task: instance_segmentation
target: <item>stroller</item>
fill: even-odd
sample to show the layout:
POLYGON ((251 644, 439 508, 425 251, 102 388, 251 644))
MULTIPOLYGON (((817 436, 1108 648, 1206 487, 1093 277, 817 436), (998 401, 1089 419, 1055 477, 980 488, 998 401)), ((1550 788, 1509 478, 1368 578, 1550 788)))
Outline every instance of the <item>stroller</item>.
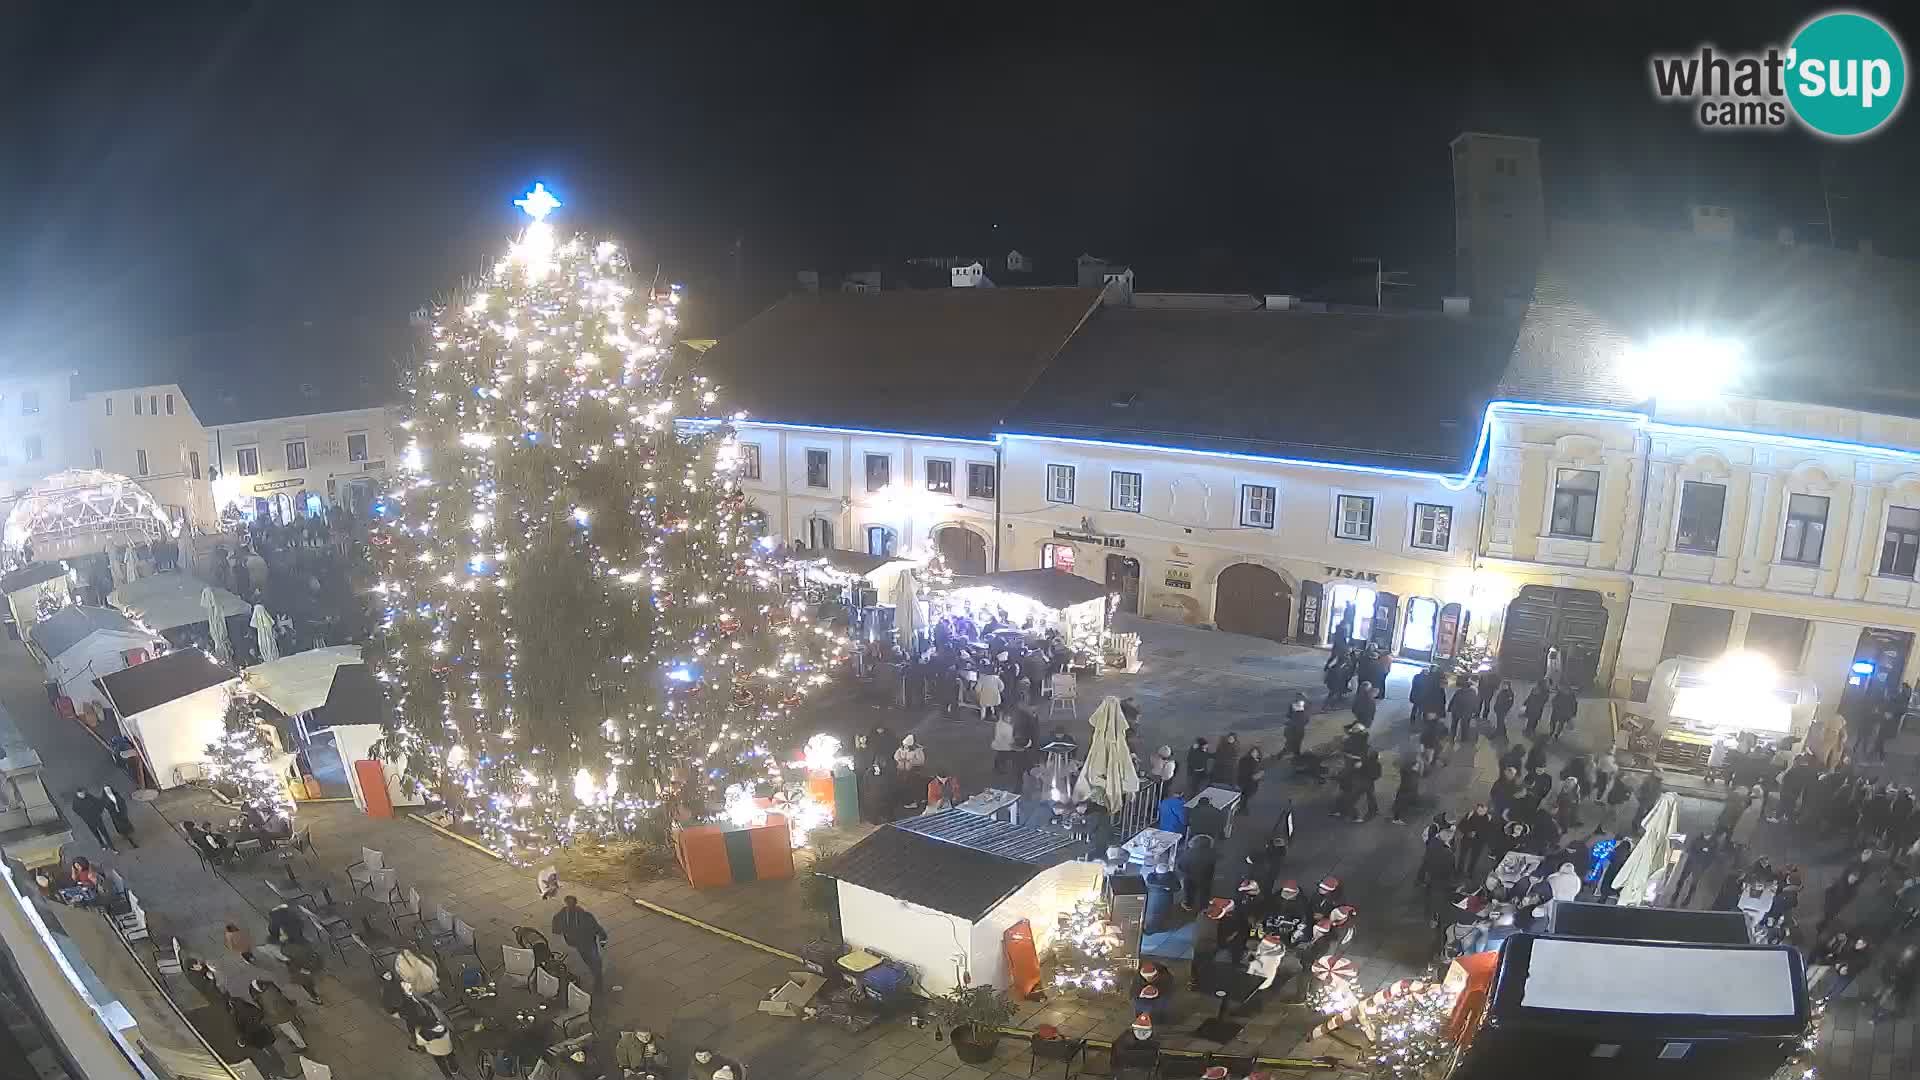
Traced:
POLYGON ((517 925, 513 930, 516 946, 534 953, 535 967, 545 970, 559 980, 563 986, 574 980, 567 966, 564 956, 552 950, 546 936, 535 928, 517 925))

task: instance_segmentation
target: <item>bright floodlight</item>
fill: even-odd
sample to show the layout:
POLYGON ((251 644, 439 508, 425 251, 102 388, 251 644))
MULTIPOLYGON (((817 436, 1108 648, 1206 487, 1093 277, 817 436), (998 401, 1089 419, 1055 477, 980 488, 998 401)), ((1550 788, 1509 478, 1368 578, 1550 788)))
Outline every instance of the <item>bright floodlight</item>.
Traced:
POLYGON ((1655 338, 1644 347, 1630 352, 1623 360, 1621 376, 1636 398, 1670 401, 1702 401, 1717 397, 1737 377, 1743 348, 1739 343, 1728 339, 1692 334, 1676 334, 1655 338))

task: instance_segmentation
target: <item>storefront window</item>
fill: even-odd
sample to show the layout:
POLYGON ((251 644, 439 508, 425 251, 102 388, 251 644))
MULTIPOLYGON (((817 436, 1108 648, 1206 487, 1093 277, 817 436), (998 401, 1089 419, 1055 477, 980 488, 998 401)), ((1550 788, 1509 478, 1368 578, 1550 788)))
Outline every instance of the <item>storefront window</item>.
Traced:
POLYGON ((1048 543, 1042 547, 1041 569, 1053 569, 1072 574, 1075 567, 1075 549, 1071 545, 1048 543))
POLYGON ((1437 602, 1430 598, 1414 597, 1409 602, 1407 619, 1401 649, 1402 653, 1419 653, 1431 656, 1435 645, 1438 610, 1437 602))

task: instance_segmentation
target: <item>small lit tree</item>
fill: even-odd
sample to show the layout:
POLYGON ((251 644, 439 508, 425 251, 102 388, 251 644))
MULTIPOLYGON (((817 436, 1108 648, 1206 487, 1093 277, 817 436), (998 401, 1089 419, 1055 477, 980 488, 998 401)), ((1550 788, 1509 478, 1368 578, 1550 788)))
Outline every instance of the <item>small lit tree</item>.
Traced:
POLYGON ((1104 903, 1087 898, 1078 902, 1073 909, 1062 914, 1052 947, 1053 981, 1056 988, 1094 995, 1110 994, 1118 989, 1119 979, 1111 958, 1122 944, 1121 931, 1112 921, 1104 903))
POLYGON ((260 711, 257 698, 242 686, 236 685, 228 691, 221 738, 206 746, 209 768, 209 779, 216 785, 235 789, 237 801, 255 806, 264 812, 291 818, 295 808, 286 781, 276 766, 281 754, 270 731, 271 724, 260 711))
POLYGON ((1367 1005, 1366 1025, 1375 1036, 1363 1055, 1363 1064, 1371 1080, 1431 1080, 1437 1078, 1454 1051, 1455 1045, 1448 1033, 1452 1002, 1452 995, 1431 991, 1410 994, 1367 1005))

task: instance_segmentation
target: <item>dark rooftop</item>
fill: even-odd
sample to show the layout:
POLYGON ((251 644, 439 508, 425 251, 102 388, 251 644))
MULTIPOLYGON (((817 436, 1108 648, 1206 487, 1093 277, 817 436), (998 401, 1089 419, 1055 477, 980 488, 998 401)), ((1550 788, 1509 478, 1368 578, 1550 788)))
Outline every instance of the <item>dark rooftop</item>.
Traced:
POLYGON ((1508 362, 1517 327, 1507 320, 1434 314, 1316 313, 1277 311, 1150 310, 1108 307, 1089 320, 1007 417, 1007 429, 1022 433, 1448 472, 1463 471, 1477 442, 1480 417, 1508 362))
POLYGON ((230 332, 180 340, 161 347, 152 366, 180 373, 179 381, 201 423, 207 426, 379 407, 398 403, 401 366, 415 340, 408 325, 302 323, 230 332))
POLYGON ((781 301, 718 342, 705 354, 700 370, 718 382, 725 401, 753 417, 773 422, 986 439, 1020 394, 1081 324, 1097 300, 1098 291, 1077 289, 949 288, 857 294, 798 294, 781 301))
POLYGON ((1004 824, 956 808, 880 827, 835 860, 834 877, 901 900, 969 920, 977 920, 1061 858, 1064 851, 1074 845, 1071 838, 1004 824))
POLYGON ((58 657, 97 631, 115 631, 132 634, 143 633, 134 622, 116 609, 77 605, 65 605, 58 612, 27 629, 28 638, 47 656, 58 657))
POLYGON ((1635 395, 1616 377, 1620 357, 1662 333, 1694 333, 1734 339, 1744 345, 1743 374, 1730 391, 1742 396, 1920 417, 1920 368, 1913 360, 1913 343, 1920 338, 1920 266, 1807 243, 1791 246, 1751 239, 1713 239, 1686 232, 1555 222, 1504 387, 1508 395, 1535 400, 1608 406, 1636 405, 1635 395))
POLYGON ((31 587, 66 575, 67 569, 63 562, 38 562, 0 577, 0 593, 10 593, 31 587))
POLYGON ((198 649, 184 648, 95 680, 107 693, 123 716, 132 716, 236 677, 236 673, 212 660, 198 649))
POLYGON ((344 724, 386 723, 389 713, 389 707, 383 691, 365 663, 340 665, 335 671, 326 700, 309 727, 318 730, 344 724))

